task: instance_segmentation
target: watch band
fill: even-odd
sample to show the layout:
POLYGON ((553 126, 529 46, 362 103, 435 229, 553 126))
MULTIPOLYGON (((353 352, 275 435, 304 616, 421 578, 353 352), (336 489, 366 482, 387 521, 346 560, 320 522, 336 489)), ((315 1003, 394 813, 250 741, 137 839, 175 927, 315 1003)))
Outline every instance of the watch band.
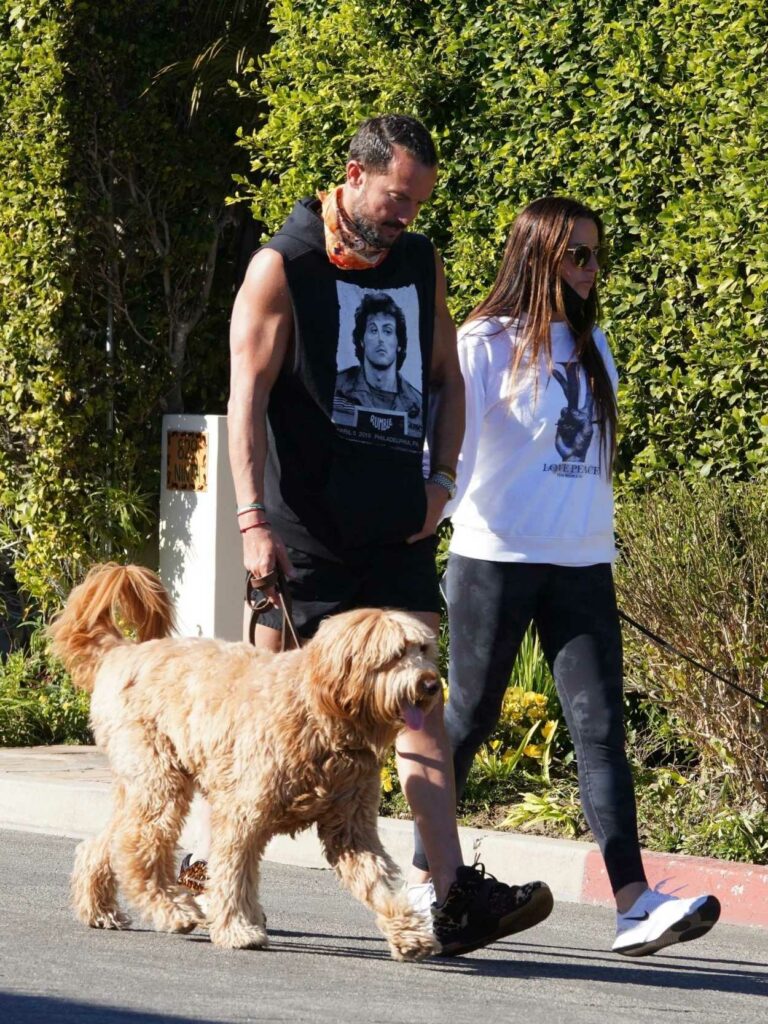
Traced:
POLYGON ((455 497, 457 490, 456 483, 451 477, 444 473, 440 472, 434 472, 429 475, 428 481, 429 483, 436 484, 447 490, 450 498, 455 497))

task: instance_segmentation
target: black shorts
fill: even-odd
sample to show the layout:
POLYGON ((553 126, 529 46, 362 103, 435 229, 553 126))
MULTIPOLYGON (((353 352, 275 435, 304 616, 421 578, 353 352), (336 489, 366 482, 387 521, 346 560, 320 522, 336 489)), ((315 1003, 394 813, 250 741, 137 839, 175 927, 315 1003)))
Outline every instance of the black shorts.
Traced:
MULTIPOLYGON (((288 581, 293 603, 293 619, 298 633, 304 638, 312 637, 323 618, 342 611, 363 607, 393 608, 413 612, 440 613, 441 603, 435 559, 438 538, 431 536, 411 544, 404 543, 380 545, 347 553, 342 561, 331 561, 288 546, 287 550, 295 571, 295 578, 288 581)), ((271 607, 259 617, 259 624, 280 630, 282 623, 281 612, 271 607)))

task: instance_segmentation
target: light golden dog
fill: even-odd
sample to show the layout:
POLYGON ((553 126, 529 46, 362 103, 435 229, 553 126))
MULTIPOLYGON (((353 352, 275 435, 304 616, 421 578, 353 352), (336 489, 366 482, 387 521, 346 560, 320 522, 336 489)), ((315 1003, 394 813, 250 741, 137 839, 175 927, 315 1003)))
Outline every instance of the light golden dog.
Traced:
POLYGON ((168 637, 174 625, 170 601, 157 575, 141 567, 110 564, 96 567, 74 591, 50 630, 54 649, 81 688, 92 691, 91 721, 98 745, 107 753, 114 778, 112 818, 103 833, 79 845, 71 884, 75 915, 91 927, 120 928, 130 923, 117 906, 117 885, 157 930, 185 932, 207 923, 212 943, 228 948, 264 948, 268 942, 259 895, 259 864, 267 842, 277 833, 294 834, 315 822, 328 861, 354 896, 374 911, 395 959, 418 959, 436 951, 436 943, 424 919, 412 909, 401 890, 399 873, 377 835, 380 763, 406 720, 416 728, 439 694, 434 636, 415 618, 398 611, 360 610, 329 617, 305 648, 280 654, 263 653, 244 643, 168 637), (211 804, 213 843, 208 866, 207 919, 191 893, 175 883, 175 848, 196 784, 211 804), (135 631, 136 640, 125 637, 119 623, 135 631))

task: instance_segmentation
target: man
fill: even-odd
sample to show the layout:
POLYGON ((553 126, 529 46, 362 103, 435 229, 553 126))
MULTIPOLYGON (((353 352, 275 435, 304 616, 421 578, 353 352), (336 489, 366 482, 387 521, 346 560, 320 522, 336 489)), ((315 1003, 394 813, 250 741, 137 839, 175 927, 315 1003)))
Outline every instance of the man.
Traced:
POLYGON ((358 425, 361 414, 373 413, 377 419, 368 421, 381 428, 406 433, 418 437, 422 437, 422 394, 401 373, 407 354, 408 331, 404 313, 388 294, 367 293, 356 310, 352 337, 357 364, 344 369, 337 375, 332 418, 334 423, 358 425), (381 416, 392 412, 395 416, 381 416))
MULTIPOLYGON (((451 492, 464 428, 463 388, 441 262, 427 238, 406 230, 434 189, 438 158, 424 125, 406 116, 388 115, 367 120, 351 140, 344 184, 317 199, 300 200, 277 235, 253 257, 234 305, 231 327, 231 388, 228 412, 230 451, 246 570, 261 578, 280 565, 290 579, 295 623, 302 638, 310 637, 323 617, 354 606, 391 606, 409 611, 438 633, 439 595, 434 561, 436 528, 451 492), (410 376, 420 381, 421 406, 418 433, 393 428, 377 406, 344 422, 334 422, 333 407, 340 356, 357 308, 369 296, 388 296, 415 331, 410 376), (434 406, 429 410, 431 474, 424 482, 422 460, 428 399, 434 406)), ((511 888, 463 864, 456 825, 451 758, 439 707, 418 730, 404 728, 396 746, 401 784, 423 838, 434 887, 433 926, 445 952, 457 955, 544 919, 552 907, 551 893, 540 883, 511 888)), ((256 631, 256 646, 279 650, 279 615, 276 608, 261 618, 256 631)), ((386 395, 395 378, 381 375, 379 393, 386 395)), ((414 872, 412 881, 427 884, 428 875, 414 872)))

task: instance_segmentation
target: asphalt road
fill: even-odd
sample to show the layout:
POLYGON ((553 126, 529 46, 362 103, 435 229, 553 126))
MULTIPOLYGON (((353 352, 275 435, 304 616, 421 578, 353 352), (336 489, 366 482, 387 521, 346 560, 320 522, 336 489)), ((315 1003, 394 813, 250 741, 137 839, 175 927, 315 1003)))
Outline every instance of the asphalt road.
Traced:
POLYGON ((718 925, 709 936, 654 957, 634 961, 609 953, 614 915, 606 909, 560 903, 549 920, 536 929, 463 958, 402 965, 391 960, 370 914, 339 888, 331 872, 264 864, 263 895, 272 943, 268 951, 224 951, 211 947, 204 932, 183 936, 157 934, 137 924, 128 932, 102 932, 81 927, 68 910, 68 881, 75 841, 19 832, 0 831, 0 1023, 9 1024, 92 1022, 96 1024, 183 1024, 187 1022, 313 1021, 364 1024, 479 1024, 512 1021, 522 1024, 600 1024, 692 1021, 762 1024, 768 1019, 768 935, 765 930, 718 925))

